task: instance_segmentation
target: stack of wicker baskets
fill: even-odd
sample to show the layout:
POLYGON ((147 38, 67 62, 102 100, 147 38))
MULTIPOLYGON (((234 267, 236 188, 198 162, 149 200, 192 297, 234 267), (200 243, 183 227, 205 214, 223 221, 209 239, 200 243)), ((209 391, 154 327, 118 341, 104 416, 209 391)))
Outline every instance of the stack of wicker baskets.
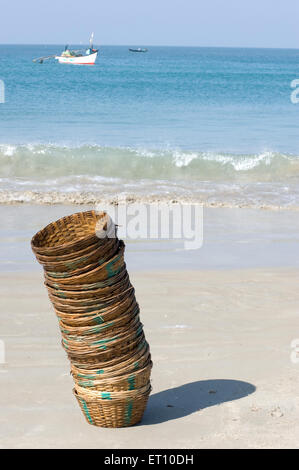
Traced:
POLYGON ((139 309, 124 261, 124 243, 116 237, 116 230, 108 215, 104 212, 87 211, 68 216, 48 225, 33 237, 31 245, 37 259, 44 266, 45 282, 49 296, 57 315, 62 336, 62 344, 71 362, 71 370, 75 384, 73 392, 88 422, 97 426, 112 427, 130 426, 140 421, 143 415, 151 388, 150 383, 150 376, 152 364, 149 348, 144 336, 143 327, 139 319, 139 309), (111 225, 113 234, 111 238, 111 225))

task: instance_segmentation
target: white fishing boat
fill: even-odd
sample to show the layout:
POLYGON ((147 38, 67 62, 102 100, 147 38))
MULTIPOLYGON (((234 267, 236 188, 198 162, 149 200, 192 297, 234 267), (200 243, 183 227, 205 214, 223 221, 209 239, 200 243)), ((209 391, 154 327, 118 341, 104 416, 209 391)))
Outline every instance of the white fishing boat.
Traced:
POLYGON ((34 62, 38 62, 42 64, 45 60, 52 59, 56 59, 59 63, 63 64, 86 65, 94 65, 97 58, 98 53, 98 49, 94 49, 93 43, 94 33, 92 33, 89 42, 89 47, 85 50, 86 49, 78 50, 73 50, 69 49, 69 46, 65 46, 65 50, 59 55, 57 54, 45 57, 40 57, 32 61, 34 62))
POLYGON ((97 57, 98 51, 96 51, 92 50, 92 52, 86 51, 86 53, 84 54, 78 53, 75 51, 71 51, 67 49, 59 56, 54 57, 59 63, 64 64, 86 65, 93 65, 95 62, 97 57))
POLYGON ((84 51, 78 50, 70 50, 67 45, 63 51, 60 56, 56 56, 55 59, 60 63, 66 64, 85 65, 93 65, 95 62, 97 57, 98 51, 97 49, 94 49, 93 44, 94 33, 92 33, 89 42, 90 44, 88 49, 84 51))

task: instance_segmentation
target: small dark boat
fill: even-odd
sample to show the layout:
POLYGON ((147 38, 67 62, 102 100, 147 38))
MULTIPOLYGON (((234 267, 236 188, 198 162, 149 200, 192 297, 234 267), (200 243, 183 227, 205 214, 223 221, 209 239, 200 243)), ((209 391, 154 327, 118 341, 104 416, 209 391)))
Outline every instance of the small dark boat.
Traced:
POLYGON ((149 49, 143 48, 136 48, 138 49, 129 48, 129 51, 134 52, 147 52, 148 50, 149 49))

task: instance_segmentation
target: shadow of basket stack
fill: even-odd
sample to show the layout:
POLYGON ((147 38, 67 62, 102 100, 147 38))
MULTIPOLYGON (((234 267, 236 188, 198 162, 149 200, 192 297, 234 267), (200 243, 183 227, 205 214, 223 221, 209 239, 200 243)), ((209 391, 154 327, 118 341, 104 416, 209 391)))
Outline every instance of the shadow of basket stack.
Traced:
POLYGON ((120 427, 134 425, 142 419, 150 391, 151 356, 139 317, 139 307, 126 268, 124 257, 125 244, 117 238, 115 226, 106 212, 86 211, 68 216, 51 223, 33 237, 31 243, 32 249, 39 263, 43 265, 46 287, 58 319, 62 337, 62 346, 66 351, 71 363, 71 371, 75 384, 73 392, 88 422, 97 426, 110 427, 120 427))

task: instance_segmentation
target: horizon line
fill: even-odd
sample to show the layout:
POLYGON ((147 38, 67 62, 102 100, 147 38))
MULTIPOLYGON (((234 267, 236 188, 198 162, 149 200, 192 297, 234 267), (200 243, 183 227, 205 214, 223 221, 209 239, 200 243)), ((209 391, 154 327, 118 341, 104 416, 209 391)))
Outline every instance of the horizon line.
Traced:
MULTIPOLYGON (((178 47, 185 48, 204 48, 235 49, 270 49, 291 50, 295 50, 299 49, 299 47, 263 46, 211 46, 189 45, 167 45, 161 44, 157 45, 145 44, 140 45, 137 47, 167 47, 171 48, 173 47, 180 48, 178 47)), ((5 43, 1 43, 0 41, 0 46, 62 46, 67 43, 5 43)), ((132 45, 136 46, 136 44, 94 44, 98 47, 131 47, 132 45)), ((84 46, 84 43, 79 43, 73 42, 75 43, 69 43, 75 46, 84 46)))

